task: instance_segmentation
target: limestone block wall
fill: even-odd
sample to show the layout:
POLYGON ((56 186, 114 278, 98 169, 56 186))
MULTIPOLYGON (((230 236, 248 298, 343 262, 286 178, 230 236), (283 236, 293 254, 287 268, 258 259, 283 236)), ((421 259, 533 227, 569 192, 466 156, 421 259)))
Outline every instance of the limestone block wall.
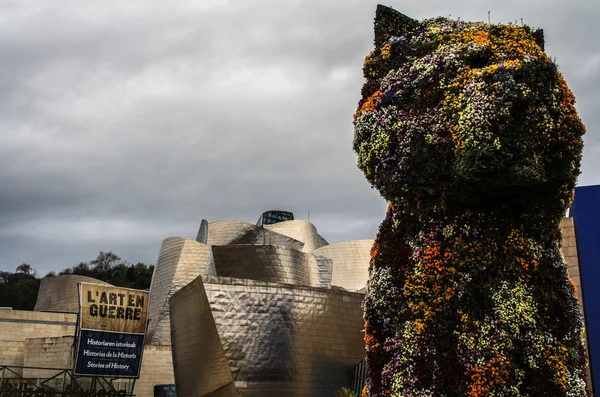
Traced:
POLYGON ((212 246, 215 274, 219 276, 257 280, 270 282, 328 288, 331 284, 331 276, 332 272, 331 261, 326 258, 317 257, 309 253, 305 253, 292 248, 272 245, 226 245, 226 246, 212 246))
MULTIPOLYGON (((62 337, 27 339, 24 357, 24 365, 30 367, 72 369, 73 362, 74 336, 69 336, 62 337)), ((140 372, 140 376, 135 385, 135 394, 139 397, 154 397, 154 386, 160 384, 174 384, 174 378, 172 354, 170 346, 144 346, 142 365, 140 372)), ((27 378, 48 378, 56 375, 57 371, 53 370, 33 369, 24 369, 23 376, 27 378)))
MULTIPOLYGON (((584 310, 581 283, 580 271, 574 222, 574 218, 568 217, 561 220, 560 226, 562 237, 561 246, 561 250, 567 264, 568 272, 576 288, 576 294, 579 304, 581 312, 585 315, 584 310)), ((588 389, 593 390, 591 383, 592 381, 590 365, 587 366, 587 375, 588 389)), ((586 353, 589 358, 589 348, 588 344, 587 331, 585 333, 586 353)))
MULTIPOLYGON (((0 340, 0 364, 10 366, 23 366, 25 345, 25 342, 21 341, 12 341, 0 340)), ((16 373, 5 371, 5 378, 16 378, 22 375, 22 370, 14 368, 10 369, 16 373), (15 375, 18 374, 19 376, 15 375)))
MULTIPOLYGON (((77 314, 26 311, 14 310, 0 310, 0 364, 23 366, 25 361, 25 350, 29 338, 73 336, 75 332, 77 318, 77 314)), ((19 375, 23 375, 22 370, 15 370, 19 375)), ((7 377, 17 377, 8 373, 7 377)))
POLYGON ((576 293, 582 312, 583 310, 581 284, 577 246, 574 223, 574 218, 562 218, 560 225, 562 236, 561 251, 567 263, 568 271, 571 278, 576 287, 576 293))
POLYGON ((135 388, 135 395, 141 397, 154 397, 154 386, 164 384, 175 384, 174 378, 172 354, 170 346, 152 346, 148 345, 144 347, 142 366, 140 372, 140 378, 136 381, 135 388))
MULTIPOLYGON (((193 312, 202 312, 204 317, 209 308, 235 382, 242 396, 332 396, 341 386, 350 386, 352 379, 352 371, 365 355, 362 330, 363 326, 361 303, 364 295, 340 290, 332 290, 262 282, 244 279, 204 276, 197 279, 178 294, 174 295, 171 301, 171 311, 174 321, 174 336, 179 332, 179 327, 189 327, 186 334, 172 341, 176 359, 206 343, 206 332, 189 330, 200 327, 200 315, 193 312), (199 322, 196 326, 189 325, 191 321, 199 322)), ((180 380, 186 378, 190 381, 202 373, 201 362, 189 360, 184 373, 175 368, 178 389, 180 380)))
MULTIPOLYGON (((30 311, 10 310, 0 310, 0 341, 18 341, 23 342, 29 338, 34 338, 58 336, 74 335, 78 315, 69 313, 51 313, 30 311)), ((2 362, 2 351, 0 351, 0 362, 2 362)))
POLYGON ((210 247, 187 238, 171 237, 163 241, 153 275, 150 290, 149 317, 150 321, 146 339, 146 344, 157 345, 170 345, 170 329, 168 301, 171 295, 205 272, 206 266, 210 252, 210 247))
POLYGON ((329 244, 326 240, 318 234, 316 227, 312 223, 301 220, 292 220, 269 225, 265 225, 264 228, 293 238, 304 243, 303 252, 310 252, 329 244))
MULTIPOLYGON (((74 335, 76 328, 77 314, 10 310, 0 310, 0 364, 7 365, 52 368, 72 368, 73 362, 74 335)), ((153 397, 153 389, 155 384, 174 384, 172 353, 170 346, 145 346, 140 378, 136 383, 136 395, 140 397, 153 397)), ((32 378, 55 376, 57 371, 33 370, 15 370, 19 375, 32 378)), ((5 378, 18 377, 6 371, 5 378)))
POLYGON ((371 249, 375 240, 353 240, 329 245, 319 248, 312 252, 315 255, 323 256, 332 260, 333 271, 331 285, 338 286, 344 288, 350 291, 358 291, 365 288, 369 277, 368 271, 371 249))
MULTIPOLYGON (((235 396, 232 377, 214 321, 201 277, 199 278, 173 295, 170 304, 172 326, 172 340, 176 386, 178 395, 187 396, 208 396, 219 390, 223 391, 225 396, 235 396), (229 388, 229 393, 225 392, 229 388)), ((247 339, 252 339, 252 335, 248 334, 247 339)))
MULTIPOLYGON (((74 335, 69 336, 51 337, 35 338, 27 339, 25 344, 24 359, 24 366, 31 367, 65 369, 73 369, 74 335)), ((57 374, 57 370, 29 369, 25 369, 22 375, 26 378, 49 378, 57 374)))
MULTIPOLYGON (((279 245, 302 250, 304 243, 293 238, 287 235, 281 234, 262 227, 239 221, 216 221, 208 224, 208 236, 206 240, 208 245, 223 245, 236 244, 279 245)), ((199 230, 198 241, 204 240, 204 235, 199 230)))
POLYGON ((108 283, 89 277, 77 275, 64 275, 60 276, 42 278, 34 310, 37 311, 45 311, 64 312, 77 313, 79 309, 78 283, 83 282, 108 285, 108 283))

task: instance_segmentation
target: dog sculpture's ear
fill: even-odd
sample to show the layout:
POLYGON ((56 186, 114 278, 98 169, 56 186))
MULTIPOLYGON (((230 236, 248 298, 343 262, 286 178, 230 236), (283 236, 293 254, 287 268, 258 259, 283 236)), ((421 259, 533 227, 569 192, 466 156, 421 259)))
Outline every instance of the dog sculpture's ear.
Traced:
POLYGON ((545 42, 543 29, 538 29, 533 32, 533 37, 536 43, 539 45, 543 52, 545 49, 545 42))
POLYGON ((374 27, 375 37, 375 47, 379 47, 387 41, 390 36, 399 35, 405 32, 415 29, 418 25, 418 21, 411 18, 389 7, 381 5, 377 5, 374 27))

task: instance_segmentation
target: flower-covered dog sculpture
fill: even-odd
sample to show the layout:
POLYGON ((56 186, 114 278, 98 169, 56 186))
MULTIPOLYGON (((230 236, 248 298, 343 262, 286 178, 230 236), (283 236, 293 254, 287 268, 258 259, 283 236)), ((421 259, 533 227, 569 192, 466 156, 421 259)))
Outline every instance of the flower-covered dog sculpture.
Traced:
POLYGON ((554 63, 544 54, 543 33, 524 26, 471 23, 440 18, 417 22, 387 7, 378 6, 375 24, 375 50, 367 56, 364 67, 365 83, 355 120, 354 149, 366 178, 390 204, 372 252, 369 284, 364 306, 368 375, 364 396, 527 396, 531 397, 586 396, 583 321, 565 263, 559 250, 560 234, 559 223, 571 201, 580 166, 584 128, 574 108, 574 98, 554 63))

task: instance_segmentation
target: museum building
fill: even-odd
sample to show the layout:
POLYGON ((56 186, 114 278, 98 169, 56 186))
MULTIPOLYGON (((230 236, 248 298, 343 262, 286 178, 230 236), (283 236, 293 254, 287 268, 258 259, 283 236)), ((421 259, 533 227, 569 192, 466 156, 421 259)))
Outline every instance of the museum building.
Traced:
MULTIPOLYGON (((357 240, 329 245, 310 222, 294 219, 292 213, 285 211, 268 211, 254 224, 238 221, 202 221, 196 239, 172 237, 163 240, 150 287, 149 320, 140 375, 133 386, 129 381, 112 380, 107 384, 100 382, 93 384, 94 388, 134 389, 133 394, 142 397, 161 396, 175 384, 179 396, 333 396, 342 386, 361 390, 361 376, 355 376, 365 355, 361 304, 366 287, 372 240, 357 240)), ((106 283, 88 277, 66 275, 42 279, 34 311, 0 310, 0 363, 3 384, 25 381, 42 388, 91 387, 84 379, 72 377, 77 313, 79 309, 78 282, 106 283)), ((586 313, 596 313, 598 305, 593 305, 595 289, 582 287, 582 274, 594 280, 599 252, 597 238, 600 234, 600 217, 597 208, 590 216, 589 194, 600 199, 600 188, 578 190, 571 217, 561 221, 563 253, 581 305, 585 302, 586 313)), ((595 356, 595 339, 590 337, 592 370, 595 356)), ((587 328, 595 332, 597 325, 593 316, 587 328)))
POLYGON ((352 387, 356 369, 364 358, 363 325, 361 305, 366 285, 372 240, 359 240, 329 244, 310 222, 293 219, 293 214, 286 211, 268 211, 254 224, 238 221, 202 221, 196 239, 169 237, 162 242, 150 289, 149 319, 140 375, 133 386, 130 381, 115 379, 93 383, 72 375, 77 315, 79 309, 78 282, 105 283, 85 276, 69 275, 43 278, 34 311, 0 310, 0 363, 3 384, 28 382, 35 388, 87 388, 124 390, 132 386, 136 396, 147 397, 158 395, 175 383, 179 396, 279 396, 285 393, 295 396, 331 396, 342 387, 352 387))

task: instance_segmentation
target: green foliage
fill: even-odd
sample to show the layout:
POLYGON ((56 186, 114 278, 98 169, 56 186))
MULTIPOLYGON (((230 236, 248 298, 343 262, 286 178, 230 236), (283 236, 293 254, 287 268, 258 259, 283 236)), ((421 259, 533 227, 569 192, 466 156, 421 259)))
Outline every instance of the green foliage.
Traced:
POLYGON ((29 275, 33 274, 35 272, 31 265, 26 263, 23 263, 16 268, 16 272, 19 273, 21 273, 29 275))
POLYGON ((20 272, 14 273, 1 271, 0 274, 0 307, 10 307, 16 310, 32 310, 35 305, 40 284, 40 280, 33 275, 20 272))
MULTIPOLYGON (((60 271, 58 275, 82 275, 104 281, 116 286, 137 289, 149 289, 155 265, 147 265, 143 263, 132 264, 128 263, 112 252, 105 252, 101 251, 97 257, 89 262, 82 262, 72 267, 60 271)), ((16 310, 33 310, 36 301, 41 279, 36 277, 34 268, 25 263, 18 266, 15 273, 0 271, 0 307, 11 307, 16 310)), ((55 277, 56 273, 52 270, 44 277, 55 277)))
POLYGON ((343 388, 336 392, 336 397, 356 397, 356 395, 354 392, 347 388, 343 387, 343 388))
POLYGON ((79 275, 91 277, 111 284, 115 286, 138 289, 149 289, 153 271, 154 265, 149 266, 143 263, 129 264, 114 253, 101 251, 96 259, 86 262, 82 262, 71 268, 65 269, 59 273, 60 275, 67 274, 79 275))

